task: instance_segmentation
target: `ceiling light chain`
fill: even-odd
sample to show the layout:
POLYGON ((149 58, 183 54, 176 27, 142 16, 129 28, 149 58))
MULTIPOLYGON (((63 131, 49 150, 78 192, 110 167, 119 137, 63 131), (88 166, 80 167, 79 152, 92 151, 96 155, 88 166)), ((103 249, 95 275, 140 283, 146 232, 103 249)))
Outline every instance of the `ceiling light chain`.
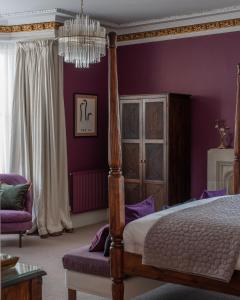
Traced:
POLYGON ((106 29, 100 25, 100 22, 92 19, 87 15, 83 15, 83 0, 81 0, 81 9, 80 14, 77 15, 75 19, 67 20, 63 23, 65 24, 59 28, 58 35, 58 54, 64 57, 64 61, 70 63, 74 63, 76 68, 88 68, 90 64, 100 62, 101 57, 105 56, 106 52, 106 29))

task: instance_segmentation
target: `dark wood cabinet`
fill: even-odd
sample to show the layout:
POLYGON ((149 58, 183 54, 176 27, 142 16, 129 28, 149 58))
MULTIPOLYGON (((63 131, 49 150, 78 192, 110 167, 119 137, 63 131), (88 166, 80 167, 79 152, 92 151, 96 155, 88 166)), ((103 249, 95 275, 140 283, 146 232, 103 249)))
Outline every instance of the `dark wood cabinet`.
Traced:
POLYGON ((120 96, 123 164, 123 174, 125 178, 125 202, 129 204, 137 203, 152 194, 156 200, 156 208, 160 209, 162 205, 179 203, 190 198, 191 128, 191 117, 190 96, 177 94, 166 93, 157 95, 140 95, 120 96))

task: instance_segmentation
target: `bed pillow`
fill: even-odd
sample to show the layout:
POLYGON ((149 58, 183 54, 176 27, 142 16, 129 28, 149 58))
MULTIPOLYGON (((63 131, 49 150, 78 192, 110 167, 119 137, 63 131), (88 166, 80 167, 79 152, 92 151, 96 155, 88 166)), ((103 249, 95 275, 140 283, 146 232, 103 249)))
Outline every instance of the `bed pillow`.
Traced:
POLYGON ((164 210, 174 207, 184 204, 192 202, 198 200, 196 198, 192 198, 186 201, 182 202, 172 205, 163 205, 160 209, 160 210, 164 210))
POLYGON ((211 191, 205 190, 203 192, 200 198, 200 199, 204 199, 213 197, 224 196, 226 195, 226 189, 222 189, 222 190, 211 191))
POLYGON ((153 196, 151 196, 139 203, 131 205, 125 205, 125 224, 127 224, 137 219, 145 216, 155 212, 155 209, 154 200, 153 196))
POLYGON ((107 238, 109 234, 109 224, 106 224, 98 230, 95 236, 92 241, 90 246, 89 249, 90 252, 103 252, 104 250, 105 243, 107 238))
POLYGON ((31 183, 22 184, 14 185, 9 185, 5 183, 0 183, 0 201, 1 209, 6 210, 23 210, 24 206, 25 196, 31 186, 31 183))

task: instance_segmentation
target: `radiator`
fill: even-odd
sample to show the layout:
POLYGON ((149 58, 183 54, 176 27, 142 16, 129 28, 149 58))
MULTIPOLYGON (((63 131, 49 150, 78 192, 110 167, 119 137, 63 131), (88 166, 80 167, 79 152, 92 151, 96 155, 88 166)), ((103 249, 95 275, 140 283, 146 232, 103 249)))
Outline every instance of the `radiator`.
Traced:
POLYGON ((72 187, 71 192, 71 203, 72 213, 80 213, 88 211, 106 208, 108 205, 108 195, 107 191, 108 183, 108 172, 105 170, 90 170, 88 171, 79 171, 71 173, 71 183, 72 187))

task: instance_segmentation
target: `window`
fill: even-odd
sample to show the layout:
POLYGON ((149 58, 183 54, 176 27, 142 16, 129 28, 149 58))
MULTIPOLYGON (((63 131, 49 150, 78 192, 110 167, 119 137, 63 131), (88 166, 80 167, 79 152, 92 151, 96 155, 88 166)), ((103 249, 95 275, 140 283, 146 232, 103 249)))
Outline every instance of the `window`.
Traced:
POLYGON ((0 95, 0 129, 1 144, 0 151, 0 171, 1 173, 5 172, 9 172, 10 155, 10 151, 11 127, 11 119, 12 105, 13 93, 14 71, 14 49, 13 45, 0 44, 0 95))

